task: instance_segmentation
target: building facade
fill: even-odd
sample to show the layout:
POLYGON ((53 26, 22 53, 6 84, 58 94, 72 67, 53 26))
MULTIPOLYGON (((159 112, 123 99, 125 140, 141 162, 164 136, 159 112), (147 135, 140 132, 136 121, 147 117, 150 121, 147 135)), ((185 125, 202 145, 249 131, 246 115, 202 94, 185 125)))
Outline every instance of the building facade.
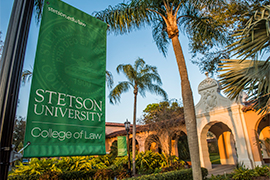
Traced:
MULTIPOLYGON (((249 104, 244 100, 246 99, 244 94, 238 100, 231 100, 225 97, 221 93, 221 89, 218 81, 207 76, 198 86, 198 92, 202 97, 195 107, 200 154, 201 166, 211 170, 212 166, 209 156, 209 152, 207 140, 207 135, 209 131, 216 136, 221 164, 227 164, 236 165, 237 163, 242 164, 249 168, 253 168, 257 166, 261 166, 265 163, 269 163, 270 155, 270 144, 269 140, 270 136, 270 114, 259 114, 253 110, 249 104)), ((148 126, 137 125, 137 135, 136 133, 137 151, 143 151, 150 150, 158 152, 162 152, 173 155, 178 155, 178 142, 179 138, 186 134, 185 124, 180 123, 164 133, 158 133, 154 131, 149 131, 148 126)), ((116 123, 106 123, 106 149, 108 153, 112 144, 117 140, 117 136, 126 135, 124 124, 116 123)), ((132 139, 132 134, 128 137, 132 139)))

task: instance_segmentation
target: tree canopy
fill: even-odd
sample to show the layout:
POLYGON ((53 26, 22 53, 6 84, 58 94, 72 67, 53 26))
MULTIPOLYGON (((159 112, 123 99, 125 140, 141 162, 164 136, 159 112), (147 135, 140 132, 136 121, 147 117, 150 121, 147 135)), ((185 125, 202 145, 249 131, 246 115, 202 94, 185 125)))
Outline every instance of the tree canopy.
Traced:
POLYGON ((237 57, 241 58, 241 61, 237 60, 225 60, 220 66, 223 68, 222 73, 220 76, 222 85, 224 89, 225 93, 227 93, 230 98, 235 98, 239 96, 243 90, 245 92, 248 94, 248 99, 253 106, 254 109, 260 113, 269 111, 270 95, 270 64, 269 60, 270 38, 269 32, 270 32, 269 26, 270 20, 270 5, 265 6, 261 6, 258 10, 252 12, 253 14, 244 27, 236 32, 234 36, 238 37, 238 41, 237 41, 228 47, 234 52, 237 57), (268 53, 263 62, 258 60, 259 55, 263 54, 268 53), (249 58, 253 59, 253 61, 249 60, 245 60, 249 58))
MULTIPOLYGON (((220 8, 209 11, 210 16, 216 20, 220 25, 224 26, 225 31, 224 32, 228 42, 223 45, 213 46, 209 46, 202 44, 202 48, 199 48, 192 51, 193 57, 192 62, 198 66, 202 72, 208 72, 211 74, 215 73, 223 67, 217 65, 221 62, 221 59, 229 59, 237 54, 239 55, 239 51, 235 47, 236 44, 239 44, 239 37, 242 36, 250 30, 246 29, 249 23, 252 28, 250 21, 253 16, 254 18, 254 11, 258 11, 262 7, 270 4, 270 2, 266 0, 247 0, 249 1, 243 0, 232 0, 228 1, 225 1, 220 8)), ((258 12, 257 16, 262 14, 258 12)))
POLYGON ((143 116, 140 120, 139 122, 142 124, 149 124, 161 122, 167 123, 174 124, 181 121, 184 123, 184 111, 182 106, 176 101, 165 101, 158 103, 154 103, 147 105, 147 107, 142 111, 144 112, 143 116))

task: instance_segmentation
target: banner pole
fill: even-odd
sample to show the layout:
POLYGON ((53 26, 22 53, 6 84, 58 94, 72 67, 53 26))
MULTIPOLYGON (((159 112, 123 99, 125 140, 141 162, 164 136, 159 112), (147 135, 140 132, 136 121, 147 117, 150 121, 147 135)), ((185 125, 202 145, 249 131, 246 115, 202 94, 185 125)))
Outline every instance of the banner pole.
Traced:
POLYGON ((4 46, 3 53, 0 66, 0 179, 3 180, 7 179, 9 166, 13 130, 19 91, 21 76, 22 69, 24 60, 25 52, 29 31, 33 8, 34 4, 34 0, 14 0, 13 6, 8 28, 7 34, 5 40, 4 46))

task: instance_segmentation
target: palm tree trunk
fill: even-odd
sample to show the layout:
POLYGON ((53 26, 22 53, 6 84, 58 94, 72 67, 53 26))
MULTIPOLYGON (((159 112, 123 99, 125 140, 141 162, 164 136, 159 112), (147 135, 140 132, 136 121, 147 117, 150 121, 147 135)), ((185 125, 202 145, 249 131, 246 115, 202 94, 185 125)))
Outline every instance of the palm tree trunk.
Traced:
POLYGON ((177 62, 181 80, 182 96, 183 100, 184 112, 186 126, 188 137, 188 143, 189 147, 192 166, 193 171, 193 179, 196 180, 202 180, 202 176, 200 163, 200 159, 198 141, 196 118, 194 105, 192 91, 190 86, 190 82, 189 82, 187 70, 183 53, 178 37, 179 36, 175 36, 172 38, 172 42, 177 62))
POLYGON ((133 130, 132 145, 132 156, 133 172, 133 177, 136 173, 136 169, 135 162, 136 151, 135 153, 136 149, 136 109, 137 97, 137 93, 134 92, 134 109, 133 124, 133 130))

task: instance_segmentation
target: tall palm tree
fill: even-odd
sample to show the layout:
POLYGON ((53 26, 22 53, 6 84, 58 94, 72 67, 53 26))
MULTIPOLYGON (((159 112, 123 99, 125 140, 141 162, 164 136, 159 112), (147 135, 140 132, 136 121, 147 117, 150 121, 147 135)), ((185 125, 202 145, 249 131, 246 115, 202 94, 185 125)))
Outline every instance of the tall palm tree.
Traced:
POLYGON ((244 28, 238 31, 233 35, 239 37, 239 40, 228 47, 231 51, 234 51, 238 58, 243 58, 240 60, 228 60, 220 65, 224 72, 220 75, 221 79, 221 84, 223 85, 224 91, 231 98, 235 98, 239 96, 242 91, 246 91, 248 93, 249 99, 253 104, 253 108, 261 113, 269 111, 270 99, 270 58, 269 54, 270 44, 270 30, 269 26, 270 20, 270 5, 260 7, 257 11, 253 12, 253 16, 249 20, 244 28), (268 53, 266 57, 265 61, 258 61, 259 54, 263 54, 268 53), (253 61, 246 61, 247 57, 253 59, 253 61))
POLYGON ((193 170, 193 178, 197 180, 203 179, 201 172, 196 119, 193 98, 183 52, 179 39, 179 27, 182 27, 195 46, 199 44, 211 45, 215 45, 217 42, 226 43, 225 38, 223 35, 224 29, 212 18, 208 16, 207 10, 220 6, 223 1, 221 0, 131 0, 126 3, 121 3, 113 7, 109 6, 106 10, 94 13, 96 17, 110 25, 108 30, 117 33, 127 33, 135 29, 139 29, 147 25, 152 26, 152 34, 158 48, 165 56, 171 39, 180 75, 185 118, 192 164, 193 170))
POLYGON ((112 89, 109 95, 110 101, 111 103, 115 103, 120 102, 120 97, 122 93, 126 92, 130 89, 133 89, 134 99, 134 105, 133 124, 133 128, 132 151, 133 173, 134 176, 135 174, 135 162, 136 132, 136 114, 137 96, 139 92, 144 98, 145 96, 145 92, 148 91, 151 93, 155 93, 162 96, 167 100, 167 96, 166 92, 159 86, 163 84, 162 83, 156 67, 152 66, 146 64, 144 60, 140 58, 138 58, 135 62, 133 66, 129 64, 121 64, 117 67, 117 71, 118 73, 123 72, 128 80, 126 81, 120 82, 117 86, 112 89), (158 84, 153 84, 155 82, 158 84))

